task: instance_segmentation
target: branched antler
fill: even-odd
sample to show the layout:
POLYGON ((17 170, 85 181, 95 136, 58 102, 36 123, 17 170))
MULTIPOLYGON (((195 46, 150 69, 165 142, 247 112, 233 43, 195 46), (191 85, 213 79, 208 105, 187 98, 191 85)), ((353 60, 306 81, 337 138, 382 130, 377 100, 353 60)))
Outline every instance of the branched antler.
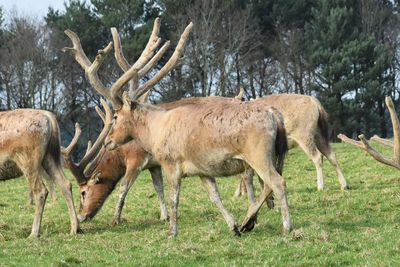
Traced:
POLYGON ((155 76, 139 87, 139 79, 153 68, 164 54, 169 46, 169 40, 155 53, 157 48, 161 42, 161 38, 158 37, 160 26, 160 20, 158 17, 154 23, 152 33, 146 46, 137 61, 131 66, 123 55, 121 43, 116 29, 112 28, 112 32, 115 48, 115 56, 118 64, 125 73, 110 87, 106 87, 99 79, 97 72, 106 55, 108 54, 112 47, 112 41, 105 49, 100 50, 93 63, 88 59, 83 50, 78 36, 70 30, 66 30, 65 34, 72 40, 73 48, 63 48, 62 51, 67 52, 73 55, 75 59, 85 71, 86 76, 93 88, 111 102, 115 110, 120 109, 122 105, 121 92, 122 88, 131 80, 130 89, 133 99, 138 99, 149 90, 171 71, 178 61, 193 25, 191 22, 182 34, 173 54, 168 61, 155 76))
POLYGON ((72 158, 72 154, 75 149, 81 134, 81 129, 79 123, 75 123, 75 133, 73 138, 71 142, 67 148, 62 148, 61 151, 64 157, 67 167, 69 168, 79 184, 85 183, 87 179, 84 173, 85 168, 87 167, 89 163, 93 160, 100 150, 107 135, 112 125, 112 112, 105 100, 101 99, 101 103, 105 111, 105 115, 98 107, 96 110, 102 119, 104 123, 103 128, 96 141, 92 146, 90 142, 89 143, 85 154, 79 163, 73 162, 72 158))
POLYGON ((388 139, 382 138, 376 135, 375 135, 369 139, 371 140, 369 141, 373 141, 385 146, 387 146, 393 148, 394 144, 393 141, 392 141, 388 139))
POLYGON ((369 144, 364 135, 359 135, 358 138, 362 141, 357 141, 350 138, 342 134, 338 134, 338 138, 344 142, 353 145, 362 149, 369 153, 373 158, 382 163, 391 166, 400 170, 400 134, 399 121, 397 115, 395 111, 393 101, 388 95, 385 99, 385 101, 389 111, 393 127, 394 141, 392 141, 375 136, 370 139, 382 144, 393 148, 393 154, 392 158, 385 157, 373 148, 369 144))
MULTIPOLYGON (((171 71, 178 63, 184 47, 191 31, 194 25, 191 22, 185 29, 181 36, 173 54, 166 64, 161 69, 157 74, 140 87, 138 82, 140 78, 147 74, 158 62, 166 52, 170 45, 170 41, 167 41, 158 51, 154 56, 150 59, 146 65, 139 70, 137 74, 133 79, 130 88, 130 94, 133 99, 139 99, 142 95, 148 91, 171 71)), ((139 63, 146 53, 146 50, 152 45, 149 45, 150 41, 154 38, 154 33, 158 32, 160 24, 158 17, 155 22, 155 26, 157 25, 158 29, 156 31, 154 28, 148 44, 142 54, 136 62, 131 66, 126 59, 123 53, 119 35, 116 28, 111 28, 114 43, 115 57, 121 69, 125 72, 139 63)))

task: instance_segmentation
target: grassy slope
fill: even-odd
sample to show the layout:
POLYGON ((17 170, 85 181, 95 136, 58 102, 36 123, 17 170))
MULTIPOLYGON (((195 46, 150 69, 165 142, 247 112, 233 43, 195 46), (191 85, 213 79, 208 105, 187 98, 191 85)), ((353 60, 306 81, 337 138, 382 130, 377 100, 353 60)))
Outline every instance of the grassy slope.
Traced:
MULTIPOLYGON (((400 265, 400 179, 398 171, 375 162, 361 151, 347 145, 339 144, 334 146, 351 189, 347 192, 341 192, 333 169, 325 160, 326 188, 324 192, 316 192, 315 171, 313 165, 299 149, 291 150, 284 171, 289 190, 288 196, 291 214, 296 230, 288 236, 282 236, 279 209, 268 211, 266 205, 261 208, 257 228, 239 238, 232 236, 217 208, 211 203, 198 178, 185 179, 182 184, 178 239, 167 241, 168 224, 158 220, 159 212, 157 199, 147 172, 139 178, 128 196, 122 224, 114 227, 109 226, 118 194, 113 194, 95 219, 82 225, 85 234, 74 237, 69 235, 69 222, 66 205, 59 192, 57 200, 47 202, 42 225, 42 237, 35 241, 26 239, 30 231, 34 208, 28 205, 27 183, 23 178, 0 183, 0 265, 38 265, 64 266, 87 265, 135 265, 158 266, 183 265, 288 265, 293 266, 328 265, 332 266, 355 265, 400 265)), ((246 213, 247 200, 232 198, 236 183, 234 179, 220 178, 218 182, 226 206, 240 222, 246 213)), ((78 201, 77 188, 74 183, 75 203, 78 201)))

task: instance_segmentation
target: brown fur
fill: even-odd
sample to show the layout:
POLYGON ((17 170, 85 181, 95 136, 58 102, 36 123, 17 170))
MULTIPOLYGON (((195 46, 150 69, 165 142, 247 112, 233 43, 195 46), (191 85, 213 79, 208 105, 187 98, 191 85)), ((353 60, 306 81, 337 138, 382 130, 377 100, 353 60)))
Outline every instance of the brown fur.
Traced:
MULTIPOLYGON (((254 103, 244 103, 231 100, 213 101, 198 105, 184 105, 168 111, 158 107, 125 101, 124 106, 121 110, 116 111, 116 120, 106 143, 109 148, 115 148, 117 144, 121 144, 133 138, 160 163, 167 175, 170 187, 170 195, 173 206, 173 213, 171 219, 171 235, 177 235, 176 216, 179 193, 180 177, 199 175, 203 177, 218 176, 227 176, 238 173, 243 172, 247 164, 254 168, 265 181, 267 185, 264 189, 257 204, 249 209, 241 230, 250 230, 254 225, 254 220, 259 209, 272 188, 282 203, 282 213, 285 231, 289 231, 291 227, 287 204, 284 181, 274 168, 275 152, 275 142, 280 118, 274 115, 274 110, 262 104, 254 103)), ((230 224, 231 230, 236 230, 236 224, 230 224)))
MULTIPOLYGON (((113 221, 114 224, 118 224, 120 221, 121 212, 127 192, 123 186, 135 180, 140 170, 149 169, 152 175, 156 191, 159 194, 161 210, 161 219, 165 219, 168 215, 163 196, 163 188, 160 189, 156 187, 159 181, 154 181, 155 170, 151 169, 158 166, 151 162, 149 155, 135 142, 132 141, 112 151, 104 150, 100 151, 100 156, 96 167, 90 175, 87 182, 80 185, 81 200, 80 202, 79 217, 80 221, 93 218, 101 208, 105 201, 113 190, 118 182, 123 178, 123 183, 120 190, 124 192, 124 196, 120 198, 113 221)), ((155 179, 161 179, 161 186, 162 184, 161 176, 155 179)))
MULTIPOLYGON (((162 171, 153 168, 160 168, 160 165, 152 160, 150 154, 143 150, 137 142, 134 140, 112 151, 102 149, 85 172, 86 180, 92 180, 92 182, 79 184, 81 197, 80 201, 79 216, 80 221, 93 218, 101 208, 105 201, 114 189, 117 183, 124 177, 121 187, 121 193, 123 197, 119 199, 119 203, 124 203, 124 196, 127 194, 125 185, 131 182, 131 180, 136 178, 131 176, 130 172, 134 173, 140 169, 143 170, 149 169, 152 176, 155 189, 159 194, 161 213, 161 219, 166 219, 168 216, 164 201, 162 182, 162 177, 156 174, 162 171), (157 184, 161 185, 159 188, 157 184)), ((211 97, 205 98, 197 97, 195 98, 186 98, 172 102, 159 104, 158 106, 167 110, 186 105, 196 105, 220 99, 231 100, 219 97, 211 97)), ((118 224, 120 220, 122 206, 117 205, 113 223, 118 224)), ((283 161, 284 155, 283 147, 277 146, 277 153, 279 152, 278 158, 283 161)), ((74 168, 70 168, 74 176, 82 175, 82 173, 76 173, 74 168)))
POLYGON ((48 190, 52 191, 53 185, 56 182, 61 188, 68 205, 71 222, 71 233, 75 234, 78 230, 78 223, 72 199, 71 186, 64 175, 60 161, 60 142, 59 129, 54 115, 47 111, 28 109, 20 109, 0 113, 0 169, 4 171, 7 170, 7 176, 5 172, 1 172, 0 180, 16 178, 23 173, 29 182, 29 187, 36 201, 36 211, 31 233, 30 237, 35 237, 39 236, 41 220, 44 207, 48 192, 48 190), (47 179, 47 183, 43 182, 47 179))
MULTIPOLYGON (((328 135, 328 115, 318 100, 311 96, 292 94, 277 94, 254 100, 257 102, 272 106, 279 110, 283 115, 288 138, 289 147, 292 148, 296 146, 300 146, 306 154, 313 162, 316 168, 317 174, 317 186, 318 190, 323 190, 324 186, 324 182, 322 166, 322 158, 324 155, 335 168, 342 191, 348 188, 347 184, 336 158, 336 156, 330 145, 328 135)), ((239 196, 246 191, 243 179, 248 177, 239 177, 239 182, 234 196, 239 196)))
POLYGON ((343 175, 334 153, 330 146, 328 135, 328 115, 318 100, 311 96, 292 94, 281 94, 277 95, 273 95, 258 99, 256 102, 260 102, 277 108, 283 115, 290 146, 298 145, 302 148, 309 158, 313 160, 317 170, 318 189, 322 190, 324 186, 322 170, 322 156, 327 157, 329 161, 336 169, 341 189, 347 189, 347 183, 343 175))

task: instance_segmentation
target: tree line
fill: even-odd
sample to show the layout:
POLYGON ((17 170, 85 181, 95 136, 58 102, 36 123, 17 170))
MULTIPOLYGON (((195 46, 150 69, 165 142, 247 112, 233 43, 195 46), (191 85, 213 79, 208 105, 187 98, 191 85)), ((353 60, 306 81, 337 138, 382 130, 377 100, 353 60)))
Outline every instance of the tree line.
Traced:
MULTIPOLYGON (((67 0, 61 10, 49 9, 44 19, 34 19, 25 15, 12 14, 7 17, 5 8, 0 8, 0 110, 31 107, 50 110, 56 113, 62 127, 64 140, 69 140, 73 134, 74 122, 80 122, 85 132, 81 148, 88 139, 94 139, 101 125, 93 107, 99 104, 99 96, 89 86, 80 67, 70 56, 61 52, 62 48, 71 45, 63 32, 67 28, 77 33, 89 58, 93 60, 98 50, 103 48, 112 40, 110 27, 118 27, 126 58, 132 63, 138 58, 147 41, 155 17, 162 17, 161 36, 175 44, 184 28, 191 20, 195 25, 180 65, 154 88, 151 95, 151 101, 156 102, 172 101, 184 97, 218 95, 230 97, 237 94, 240 86, 244 86, 246 99, 260 97, 276 93, 293 93, 313 95, 319 99, 330 115, 332 140, 341 132, 349 136, 378 134, 385 137, 391 134, 384 99, 387 94, 393 97, 396 108, 399 103, 399 13, 400 1, 386 0, 166 0, 133 0, 129 1, 111 0, 67 0)), ((113 56, 109 56, 99 73, 105 85, 111 83, 123 73, 116 64, 113 56)), ((156 68, 145 79, 155 74, 156 68)))

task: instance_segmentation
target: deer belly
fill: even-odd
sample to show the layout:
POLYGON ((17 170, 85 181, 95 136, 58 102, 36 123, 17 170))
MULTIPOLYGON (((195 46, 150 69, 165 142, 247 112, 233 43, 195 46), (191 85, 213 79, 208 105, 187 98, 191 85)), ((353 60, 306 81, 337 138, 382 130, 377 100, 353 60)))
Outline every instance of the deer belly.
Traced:
POLYGON ((6 180, 16 178, 23 175, 22 171, 20 170, 16 164, 12 161, 5 161, 7 162, 2 162, 0 165, 0 180, 6 180))
POLYGON ((183 162, 183 176, 205 176, 216 177, 229 176, 241 173, 245 171, 245 165, 243 161, 238 159, 234 159, 230 158, 231 159, 227 159, 220 161, 207 161, 197 163, 189 162, 183 162))

